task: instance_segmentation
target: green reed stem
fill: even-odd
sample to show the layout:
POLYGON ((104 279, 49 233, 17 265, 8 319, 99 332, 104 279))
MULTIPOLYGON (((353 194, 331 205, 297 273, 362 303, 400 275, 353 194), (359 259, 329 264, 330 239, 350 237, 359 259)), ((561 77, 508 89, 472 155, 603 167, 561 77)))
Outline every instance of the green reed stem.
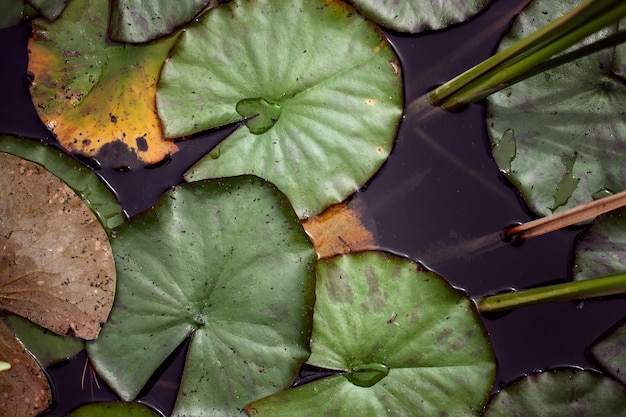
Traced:
POLYGON ((542 303, 555 301, 576 300, 612 295, 622 294, 626 293, 626 273, 618 274, 597 278, 551 285, 478 298, 476 301, 478 308, 481 313, 489 313, 505 311, 525 306, 542 303))

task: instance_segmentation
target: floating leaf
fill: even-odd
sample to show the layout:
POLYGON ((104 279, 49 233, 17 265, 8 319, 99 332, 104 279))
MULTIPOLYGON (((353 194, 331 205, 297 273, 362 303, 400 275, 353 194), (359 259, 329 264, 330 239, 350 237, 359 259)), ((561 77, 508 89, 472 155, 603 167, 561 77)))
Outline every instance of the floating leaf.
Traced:
POLYGON ((34 9, 48 20, 53 21, 57 19, 65 8, 69 0, 27 0, 34 9))
POLYGON ((551 371, 534 373, 515 382, 496 394, 488 405, 484 417, 511 416, 538 417, 557 417, 626 416, 626 388, 617 382, 598 373, 576 369, 560 369, 551 371))
POLYGON ((467 20, 479 12, 488 4, 490 0, 405 0, 401 1, 373 0, 352 0, 351 2, 360 12, 380 25, 402 32, 418 33, 426 30, 439 29, 467 20))
POLYGON ((30 92, 40 118, 68 151, 97 159, 103 166, 132 168, 158 162, 177 150, 176 144, 163 138, 155 107, 156 82, 162 64, 175 39, 175 35, 147 45, 137 46, 110 43, 107 38, 108 2, 97 0, 73 0, 59 19, 52 24, 39 20, 33 22, 33 36, 29 42, 29 71, 34 76, 30 92))
POLYGON ((95 214, 107 232, 123 222, 125 217, 120 205, 111 191, 91 170, 73 160, 63 153, 42 143, 8 136, 0 136, 0 152, 8 153, 36 163, 42 166, 62 180, 76 192, 95 214))
POLYGON ((0 14, 0 28, 5 28, 16 25, 27 19, 27 18, 36 13, 28 3, 24 0, 0 0, 0 10, 3 10, 0 14))
POLYGON ((0 308, 20 315, 56 333, 65 334, 71 331, 78 337, 91 340, 98 335, 100 324, 106 320, 113 301, 115 285, 115 268, 107 236, 94 215, 78 196, 65 184, 40 166, 11 155, 0 153, 0 263, 0 308))
MULTIPOLYGON (((622 162, 626 156, 626 120, 623 115, 626 107, 626 85, 613 73, 614 49, 607 49, 565 65, 550 70, 489 96, 487 122, 489 135, 494 147, 500 146, 503 138, 514 142, 512 159, 503 165, 501 157, 497 162, 520 191, 530 208, 540 215, 545 215, 591 201, 594 195, 604 192, 617 192, 626 189, 626 178, 622 171, 622 162)), ((563 14, 581 1, 558 2, 535 0, 524 10, 500 45, 502 49, 563 14)), ((589 39, 596 39, 616 30, 616 25, 589 39)))
POLYGON ((0 417, 23 417, 36 416, 42 413, 52 401, 52 396, 49 384, 43 371, 39 365, 18 341, 4 322, 0 319, 0 361, 11 364, 11 368, 0 373, 0 417))
POLYGON ((157 106, 167 137, 182 136, 244 120, 248 122, 221 143, 185 175, 188 181, 252 173, 270 181, 286 194, 300 217, 305 218, 320 212, 327 206, 341 201, 358 189, 374 174, 386 159, 393 143, 402 112, 402 90, 399 61, 382 33, 343 2, 315 0, 262 1, 234 1, 209 11, 185 30, 163 69, 157 95, 157 106))
POLYGON ((626 321, 623 321, 600 337, 592 346, 590 350, 591 355, 603 368, 624 384, 626 384, 626 376, 623 371, 626 370, 626 321))
POLYGON ((318 262, 316 297, 310 363, 319 367, 345 371, 340 375, 324 378, 252 403, 246 408, 251 416, 352 416, 357 415, 380 416, 465 416, 478 415, 487 399, 495 374, 495 358, 485 330, 473 304, 462 292, 452 288, 437 275, 406 259, 378 252, 365 252, 360 254, 344 255, 318 262))
POLYGON ((626 271, 626 210, 622 209, 598 217, 588 229, 577 238, 575 249, 575 254, 573 271, 574 279, 579 280, 609 275, 626 271))
POLYGON ((303 226, 313 242, 317 253, 320 258, 327 258, 339 254, 370 250, 374 250, 378 248, 375 238, 371 230, 375 228, 373 221, 366 226, 363 221, 364 211, 363 205, 357 199, 350 202, 343 202, 328 208, 323 212, 302 222, 303 226))
POLYGON ((11 314, 4 317, 4 321, 10 328, 13 333, 43 367, 50 366, 74 356, 84 349, 84 341, 70 336, 62 336, 51 332, 31 322, 16 315, 11 314))
POLYGON ((153 40, 163 36, 171 34, 189 22, 203 10, 207 7, 214 7, 218 0, 179 0, 175 1, 163 0, 144 1, 140 0, 112 0, 109 29, 110 39, 121 42, 141 43, 153 40))
POLYGON ((161 416, 144 405, 138 403, 122 402, 103 402, 99 403, 93 403, 84 405, 67 414, 66 417, 157 417, 161 416))
POLYGON ((239 177, 183 185, 168 191, 155 207, 137 216, 119 228, 112 242, 118 271, 118 292, 111 316, 98 339, 87 347, 89 355, 100 374, 123 399, 133 399, 164 359, 191 334, 191 339, 174 414, 178 416, 234 415, 248 402, 289 386, 296 373, 298 365, 307 358, 312 309, 315 252, 286 198, 269 183, 254 177, 239 177))

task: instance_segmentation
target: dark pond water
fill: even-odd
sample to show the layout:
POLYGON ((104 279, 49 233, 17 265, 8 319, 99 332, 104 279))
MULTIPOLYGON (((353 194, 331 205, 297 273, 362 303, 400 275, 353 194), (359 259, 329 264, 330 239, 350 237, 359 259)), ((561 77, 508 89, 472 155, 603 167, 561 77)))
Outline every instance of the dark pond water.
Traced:
MULTIPOLYGON (((504 181, 490 155, 485 129, 482 105, 473 105, 465 111, 426 118, 419 114, 407 116, 401 128, 397 144, 388 162, 370 183, 354 197, 365 203, 368 215, 376 226, 378 241, 386 249, 421 261, 473 297, 509 288, 523 288, 568 278, 573 243, 579 230, 561 231, 514 246, 499 242, 498 234, 506 226, 532 218, 512 188, 504 181)), ((566 302, 523 308, 500 317, 485 319, 498 359, 497 387, 532 371, 562 365, 593 367, 586 355, 586 348, 626 313, 626 299, 611 299, 580 304, 566 302)), ((524 0, 498 0, 473 21, 444 31, 417 36, 388 35, 401 58, 405 75, 407 103, 423 95, 429 88, 450 78, 490 55, 510 20, 511 14, 524 0)), ((0 89, 2 100, 0 112, 0 133, 50 140, 48 133, 39 121, 29 100, 26 76, 28 26, 0 30, 0 89)), ((229 132, 223 131, 179 144, 181 149, 167 164, 157 168, 123 172, 103 169, 100 173, 116 192, 127 213, 132 216, 150 206, 165 189, 180 182, 182 173, 229 132)), ((85 368, 85 354, 49 370, 57 403, 48 416, 61 416, 82 402, 116 399, 113 394, 85 368)), ((140 401, 151 405, 168 415, 172 408, 184 354, 184 345, 176 352, 141 396, 140 401)), ((308 370, 303 376, 308 377, 316 371, 308 370)))

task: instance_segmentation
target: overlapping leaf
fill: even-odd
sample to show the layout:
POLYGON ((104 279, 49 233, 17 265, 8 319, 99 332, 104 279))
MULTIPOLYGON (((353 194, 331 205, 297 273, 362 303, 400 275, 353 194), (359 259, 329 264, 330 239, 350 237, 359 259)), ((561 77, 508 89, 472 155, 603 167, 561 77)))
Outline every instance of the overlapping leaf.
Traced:
POLYGON ((578 369, 563 369, 551 371, 534 373, 517 381, 495 395, 490 402, 484 415, 486 417, 511 416, 538 417, 560 417, 565 416, 574 417, 609 416, 621 417, 626 415, 626 388, 622 385, 610 378, 597 373, 578 369))
MULTIPOLYGON (((624 190, 626 186, 626 177, 621 170, 625 156, 626 120, 623 116, 626 105, 626 87, 618 75, 623 59, 612 48, 548 71, 492 95, 488 99, 487 127, 495 149, 503 142, 509 142, 508 156, 500 155, 496 160, 522 194, 528 205, 538 214, 545 215, 590 201, 595 197, 624 190)), ((503 48, 559 16, 580 3, 576 1, 555 2, 544 0, 538 0, 531 3, 517 19, 510 33, 501 44, 503 48)), ((616 31, 614 27, 604 31, 593 39, 616 31)))
POLYGON ((50 386, 44 373, 39 365, 14 336, 6 324, 0 319, 0 361, 11 364, 11 368, 0 373, 0 417, 35 417, 44 411, 52 401, 52 395, 50 386))
POLYGON ((176 151, 177 147, 172 141, 164 140, 155 107, 156 82, 164 60, 176 36, 162 39, 155 43, 138 46, 111 43, 107 38, 107 27, 109 8, 108 2, 97 0, 72 0, 58 20, 51 24, 41 19, 33 22, 33 36, 29 42, 29 71, 33 76, 31 95, 39 116, 63 146, 71 152, 95 158, 104 166, 131 168, 159 162, 166 156, 176 151))
POLYGON ((360 254, 344 255, 318 262, 316 296, 310 363, 320 367, 344 371, 343 375, 329 377, 280 393, 250 404, 246 410, 253 416, 352 416, 357 415, 380 416, 465 416, 478 415, 487 399, 495 373, 495 359, 485 330, 471 301, 459 291, 452 288, 441 278, 409 260, 378 252, 364 252, 360 254))
POLYGON ((80 338, 91 339, 96 337, 111 308, 115 287, 115 268, 107 235, 91 211, 67 185, 40 166, 5 153, 0 153, 0 259, 0 308, 20 315, 48 329, 60 334, 71 332, 80 338))
POLYGON ((238 129, 185 175, 188 181, 246 174, 253 174, 269 180, 287 195, 299 216, 305 218, 320 212, 328 205, 342 201, 365 183, 385 161, 392 146, 402 111, 402 94, 399 62, 382 33, 374 25, 358 15, 351 7, 340 1, 304 0, 285 1, 232 1, 208 12, 182 34, 162 72, 157 95, 158 110, 168 137, 182 136, 250 118, 246 125, 238 129))
POLYGON ((626 385, 626 377, 623 370, 626 369, 626 322, 623 321, 596 340, 590 350, 592 357, 607 371, 617 379, 626 385))
POLYGON ((112 0, 109 31, 110 38, 120 42, 140 43, 154 40, 163 36, 169 35, 190 21, 206 7, 215 5, 218 0, 154 0, 150 1, 134 0, 112 0))
POLYGON ((266 181, 253 177, 239 177, 182 185, 168 192, 155 207, 121 226, 112 242, 118 271, 118 292, 111 316, 98 339, 87 347, 90 357, 99 372, 124 399, 133 399, 163 360, 191 334, 191 339, 174 415, 212 416, 235 415, 247 402, 287 387, 294 377, 298 364, 307 358, 313 299, 313 267, 315 252, 286 198, 266 181))
POLYGON ((144 405, 138 403, 122 402, 104 402, 102 403, 95 403, 87 404, 76 409, 69 413, 66 417, 147 417, 157 417, 161 416, 144 405))
POLYGON ((467 20, 483 9, 489 2, 489 0, 410 0, 398 1, 376 0, 352 0, 351 2, 361 13, 381 25, 402 32, 417 33, 433 29, 440 29, 467 20))

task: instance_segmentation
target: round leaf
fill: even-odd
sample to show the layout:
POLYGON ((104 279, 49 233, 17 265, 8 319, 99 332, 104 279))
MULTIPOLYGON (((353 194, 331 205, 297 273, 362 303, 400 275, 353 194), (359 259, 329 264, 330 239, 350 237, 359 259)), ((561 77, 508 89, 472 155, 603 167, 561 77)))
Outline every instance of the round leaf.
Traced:
POLYGON ((65 334, 71 331, 78 337, 89 339, 97 337, 101 324, 105 321, 112 305, 115 287, 115 268, 107 236, 94 215, 78 196, 65 184, 40 166, 11 155, 0 153, 0 246, 3 250, 0 254, 0 308, 20 315, 56 333, 65 334))
POLYGON ((626 388, 622 385, 609 378, 593 372, 576 369, 561 369, 553 371, 536 373, 517 381, 495 395, 490 402, 484 415, 486 417, 509 416, 540 417, 563 417, 626 416, 626 388))
MULTIPOLYGON (((503 143, 508 155, 496 157, 496 161, 520 191, 530 208, 540 215, 546 215, 590 201, 597 196, 626 189, 626 178, 622 171, 622 162, 626 156, 626 120, 623 115, 626 107, 626 85, 613 73, 614 50, 608 49, 540 74, 488 97, 487 127, 496 154, 503 143)), ((557 2, 544 0, 536 0, 524 10, 500 45, 502 49, 576 6, 580 1, 557 2)), ((603 32, 599 36, 616 31, 614 27, 603 32)))
POLYGON ((131 168, 158 162, 178 149, 171 140, 164 140, 155 107, 156 83, 161 66, 176 37, 169 37, 148 45, 136 46, 110 43, 107 38, 107 27, 109 3, 99 0, 72 0, 61 17, 52 24, 40 19, 33 23, 33 36, 29 41, 29 59, 28 70, 33 76, 31 95, 40 118, 68 151, 97 159, 102 166, 131 168))
POLYGON ((479 12, 488 4, 490 0, 414 0, 392 1, 370 0, 352 0, 351 2, 360 12, 380 25, 402 32, 418 33, 426 30, 439 29, 467 20, 479 12))
POLYGON ((43 371, 33 357, 29 354, 15 337, 4 321, 0 320, 0 360, 11 365, 10 369, 0 372, 0 417, 12 417, 16 416, 25 417, 36 416, 42 413, 52 401, 52 396, 49 384, 43 371))
POLYGON ((103 402, 99 403, 93 403, 84 405, 67 414, 66 417, 157 417, 161 416, 144 405, 138 403, 120 402, 103 402))
POLYGON ((107 232, 123 222, 125 217, 120 205, 111 191, 91 170, 80 164, 63 153, 42 143, 8 136, 0 136, 0 151, 14 155, 30 161, 42 166, 59 178, 74 190, 95 214, 107 232))
POLYGON ((575 256, 573 264, 573 275, 575 280, 580 280, 610 275, 626 271, 626 210, 623 209, 598 217, 586 231, 577 238, 575 249, 575 256))
POLYGON ((357 415, 396 416, 467 416, 479 414, 489 394, 495 375, 495 358, 485 330, 472 302, 460 291, 453 289, 437 275, 406 259, 378 252, 365 252, 360 254, 344 255, 318 262, 316 296, 310 363, 323 368, 343 370, 345 374, 325 378, 252 403, 247 408, 251 416, 352 416, 357 415))
POLYGON ((602 336, 595 342, 590 350, 591 355, 601 366, 622 383, 626 385, 626 377, 623 370, 626 369, 626 349, 623 348, 626 346, 626 321, 622 322, 602 336))
POLYGON ((327 206, 341 201, 361 187, 378 169, 386 159, 393 143, 402 112, 402 94, 400 68, 397 57, 380 31, 343 2, 315 0, 262 1, 234 1, 208 12, 182 34, 162 72, 157 95, 157 106, 167 137, 187 135, 246 119, 247 124, 240 127, 186 174, 187 181, 247 174, 257 175, 273 183, 287 195, 299 216, 303 218, 320 212, 327 206))
POLYGON ((295 376, 297 367, 307 356, 312 313, 315 252, 286 198, 266 181, 253 177, 238 177, 224 180, 185 184, 169 191, 154 208, 139 215, 120 227, 112 241, 118 272, 118 293, 111 315, 98 340, 87 346, 89 355, 99 372, 124 399, 133 399, 158 366, 188 335, 192 334, 174 415, 235 415, 247 402, 287 387, 295 376))
POLYGON ((111 39, 122 42, 139 43, 150 41, 172 33, 190 21, 210 3, 217 2, 213 0, 179 0, 175 1, 165 0, 140 1, 136 0, 112 0, 109 30, 111 39))
POLYGON ((66 6, 69 0, 28 0, 28 3, 43 16, 49 21, 53 21, 58 18, 66 6))

